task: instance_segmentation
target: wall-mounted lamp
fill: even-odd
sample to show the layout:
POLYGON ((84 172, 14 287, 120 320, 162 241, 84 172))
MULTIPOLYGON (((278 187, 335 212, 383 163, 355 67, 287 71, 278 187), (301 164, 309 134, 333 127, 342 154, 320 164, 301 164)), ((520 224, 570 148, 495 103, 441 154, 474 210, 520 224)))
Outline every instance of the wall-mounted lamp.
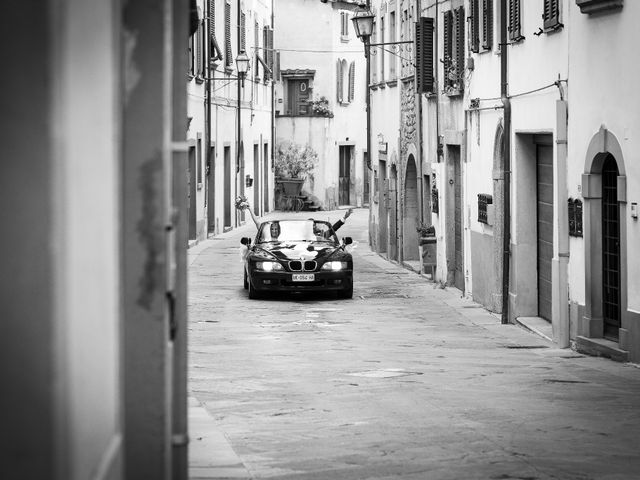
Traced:
POLYGON ((247 174, 245 177, 245 186, 248 187, 252 187, 253 183, 253 179, 250 174, 247 174))

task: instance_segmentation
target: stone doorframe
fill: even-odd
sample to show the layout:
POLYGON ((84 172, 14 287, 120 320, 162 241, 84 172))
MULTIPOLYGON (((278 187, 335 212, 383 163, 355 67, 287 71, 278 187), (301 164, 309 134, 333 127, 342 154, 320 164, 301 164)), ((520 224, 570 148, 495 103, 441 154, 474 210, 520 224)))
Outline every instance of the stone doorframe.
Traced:
POLYGON ((603 125, 590 142, 586 155, 584 172, 582 176, 582 195, 584 199, 585 282, 585 311, 582 321, 580 334, 592 338, 603 338, 604 328, 602 305, 603 298, 602 289, 602 166, 607 156, 611 155, 615 160, 619 171, 617 187, 620 224, 620 303, 621 325, 619 332, 619 347, 623 350, 628 350, 628 333, 629 329, 627 315, 627 270, 626 171, 622 149, 615 135, 603 125))

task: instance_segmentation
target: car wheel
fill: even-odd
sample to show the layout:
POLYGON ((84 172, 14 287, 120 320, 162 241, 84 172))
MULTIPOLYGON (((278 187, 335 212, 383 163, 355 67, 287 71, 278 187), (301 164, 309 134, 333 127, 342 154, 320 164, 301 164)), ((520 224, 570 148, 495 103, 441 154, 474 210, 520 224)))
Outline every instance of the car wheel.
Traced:
POLYGON ((249 287, 248 277, 247 274, 246 270, 244 270, 244 288, 246 291, 249 287))
POLYGON ((251 282, 252 281, 248 281, 248 293, 249 299, 256 299, 260 298, 260 294, 256 291, 251 282))
POLYGON ((344 289, 338 293, 339 297, 345 299, 349 299, 353 298, 353 285, 350 285, 350 286, 344 289))

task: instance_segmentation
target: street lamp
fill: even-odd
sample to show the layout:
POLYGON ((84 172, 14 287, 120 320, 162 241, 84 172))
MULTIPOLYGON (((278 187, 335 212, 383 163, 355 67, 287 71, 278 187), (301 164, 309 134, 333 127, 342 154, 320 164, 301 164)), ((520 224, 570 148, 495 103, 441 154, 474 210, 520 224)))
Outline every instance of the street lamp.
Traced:
POLYGON ((370 11, 366 10, 356 13, 352 18, 355 32, 357 36, 364 43, 366 63, 366 126, 367 166, 371 171, 371 159, 372 155, 371 146, 371 124, 370 101, 370 40, 373 30, 374 15, 370 11))
POLYGON ((244 87, 244 80, 246 76, 250 64, 250 60, 245 51, 242 49, 236 58, 237 71, 238 75, 242 83, 242 87, 244 87))
MULTIPOLYGON (((236 187, 238 187, 238 174, 240 173, 243 163, 241 154, 242 145, 243 145, 242 138, 241 105, 242 91, 244 88, 244 81, 249 68, 250 60, 245 51, 241 50, 236 58, 237 76, 239 80, 237 90, 237 137, 236 160, 236 187)), ((240 211, 241 220, 244 220, 244 212, 240 211)))

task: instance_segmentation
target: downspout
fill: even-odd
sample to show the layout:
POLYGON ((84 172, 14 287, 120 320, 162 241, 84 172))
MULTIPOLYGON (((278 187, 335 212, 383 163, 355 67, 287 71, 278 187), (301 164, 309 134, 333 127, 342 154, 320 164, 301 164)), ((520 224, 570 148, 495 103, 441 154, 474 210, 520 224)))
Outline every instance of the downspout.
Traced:
MULTIPOLYGON (((418 132, 419 156, 420 167, 419 171, 421 177, 418 183, 420 186, 420 202, 421 206, 420 211, 420 222, 424 224, 425 199, 424 192, 425 188, 424 184, 423 157, 424 157, 423 148, 423 94, 418 92, 418 132)), ((418 22, 422 14, 421 0, 416 0, 418 22)), ((414 51, 416 47, 414 42, 414 51)), ((414 72, 416 68, 414 64, 414 72)))
MULTIPOLYGON (((210 28, 212 21, 211 3, 207 1, 206 14, 208 28, 207 42, 208 46, 207 51, 206 64, 205 103, 205 139, 207 175, 215 175, 215 158, 211 158, 211 94, 211 85, 215 70, 212 66, 214 59, 212 52, 212 37, 213 33, 210 28)), ((207 231, 213 225, 209 225, 209 211, 212 210, 215 218, 215 194, 209 190, 209 180, 205 181, 205 196, 207 204, 207 231)), ((215 235, 215 225, 214 226, 213 232, 215 235)), ((215 58, 217 58, 217 52, 215 52, 215 58)))
POLYGON ((439 113, 440 109, 439 70, 438 60, 437 60, 439 52, 439 44, 438 40, 439 36, 438 22, 439 18, 439 10, 438 8, 440 0, 435 0, 435 39, 434 43, 436 62, 435 60, 434 73, 434 78, 436 98, 436 149, 437 161, 438 163, 442 161, 443 153, 443 146, 440 140, 440 117, 439 113))
POLYGON ((503 156, 502 154, 503 165, 502 168, 504 177, 503 188, 503 199, 504 203, 503 216, 503 242, 502 249, 503 259, 502 282, 502 311, 501 324, 509 324, 509 285, 510 263, 510 230, 511 226, 510 217, 510 212, 511 208, 510 201, 510 166, 511 162, 510 155, 511 115, 511 106, 508 94, 508 53, 507 30, 507 0, 501 0, 500 25, 501 82, 501 95, 504 111, 503 156))
MULTIPOLYGON (((240 151, 242 143, 241 118, 241 111, 242 89, 239 72, 236 73, 237 79, 237 127, 236 164, 235 187, 236 185, 236 196, 242 195, 242 178, 239 179, 239 175, 241 168, 241 151, 240 151)), ((238 0, 237 5, 237 55, 239 55, 241 50, 241 0, 238 0)), ((243 221, 244 210, 243 210, 236 214, 236 226, 239 226, 238 222, 243 221)))
MULTIPOLYGON (((273 163, 275 158, 275 142, 276 138, 275 117, 275 84, 276 80, 275 75, 275 48, 272 48, 271 53, 273 59, 273 63, 271 67, 271 138, 271 170, 274 171, 273 163)), ((272 37, 275 37, 274 12, 274 0, 271 0, 271 28, 273 33, 272 37)), ((270 201, 268 206, 271 206, 270 201)), ((273 47, 273 41, 271 46, 273 47)))

